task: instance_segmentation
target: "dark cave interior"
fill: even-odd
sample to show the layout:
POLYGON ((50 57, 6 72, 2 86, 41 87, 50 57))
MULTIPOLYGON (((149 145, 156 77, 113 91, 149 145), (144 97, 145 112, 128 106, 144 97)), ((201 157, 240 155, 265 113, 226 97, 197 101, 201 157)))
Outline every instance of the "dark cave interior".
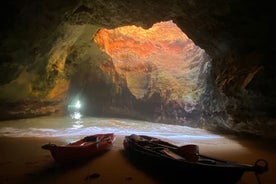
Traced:
POLYGON ((67 107, 77 97, 82 101, 86 115, 116 116, 204 128, 210 130, 261 136, 274 139, 276 135, 275 109, 276 103, 276 68, 274 60, 273 46, 270 42, 273 34, 273 11, 270 4, 256 1, 215 0, 211 2, 196 0, 190 1, 168 0, 157 1, 151 0, 125 1, 127 0, 85 1, 12 0, 3 2, 1 8, 2 26, 1 30, 0 75, 0 100, 1 120, 34 117, 45 115, 67 113, 67 107), (173 33, 179 33, 175 38, 173 33))

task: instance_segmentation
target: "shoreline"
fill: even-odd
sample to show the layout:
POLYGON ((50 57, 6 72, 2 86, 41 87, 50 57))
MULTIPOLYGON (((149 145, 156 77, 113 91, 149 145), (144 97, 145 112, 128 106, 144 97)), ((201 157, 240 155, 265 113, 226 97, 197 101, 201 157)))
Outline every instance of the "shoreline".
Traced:
MULTIPOLYGON (((65 144, 64 138, 20 138, 0 137, 0 184, 19 184, 32 183, 36 184, 57 183, 61 184, 70 183, 108 183, 131 183, 135 184, 141 183, 145 184, 166 183, 173 183, 174 180, 172 175, 164 175, 158 176, 158 173, 150 172, 136 166, 125 157, 122 143, 125 136, 116 134, 116 139, 112 149, 105 153, 96 157, 92 158, 86 162, 72 167, 64 167, 56 164, 51 156, 49 151, 41 149, 42 145, 50 142, 57 144, 65 144)), ((271 184, 276 183, 276 167, 275 149, 264 148, 265 146, 260 143, 251 142, 248 140, 237 140, 242 146, 242 150, 231 150, 231 141, 223 140, 220 145, 216 145, 211 142, 199 142, 200 153, 216 157, 222 159, 229 160, 252 165, 256 159, 263 158, 269 162, 269 171, 260 176, 260 179, 263 184, 271 184)), ((238 184, 258 184, 254 173, 245 172, 238 184)), ((185 180, 182 175, 177 178, 184 181, 178 181, 183 184, 185 180)), ((153 165, 149 169, 159 171, 153 165)))

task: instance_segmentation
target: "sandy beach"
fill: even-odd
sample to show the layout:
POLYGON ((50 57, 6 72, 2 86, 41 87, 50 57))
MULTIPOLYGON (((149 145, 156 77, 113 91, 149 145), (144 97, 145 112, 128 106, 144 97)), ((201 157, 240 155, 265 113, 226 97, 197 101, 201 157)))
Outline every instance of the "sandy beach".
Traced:
MULTIPOLYGON (((109 184, 113 183, 119 184, 124 183, 143 184, 166 183, 185 183, 185 178, 182 176, 173 176, 149 172, 138 167, 132 164, 125 156, 122 143, 124 136, 117 135, 113 148, 109 151, 90 160, 84 163, 68 167, 61 166, 55 163, 47 150, 41 149, 41 145, 47 143, 51 140, 52 143, 59 144, 64 144, 63 139, 53 138, 12 138, 0 137, 0 184, 19 184, 23 183, 44 184, 53 183, 58 184, 79 183, 83 184, 96 183, 109 184)), ((227 142, 223 142, 222 146, 216 149, 207 144, 200 146, 200 152, 206 154, 214 156, 218 158, 250 164, 254 164, 254 161, 258 158, 265 158, 269 163, 269 171, 260 176, 260 178, 263 184, 272 184, 276 183, 276 167, 275 149, 268 145, 256 142, 253 146, 251 142, 244 140, 242 144, 250 149, 250 152, 239 153, 234 151, 229 153, 227 142)), ((253 173, 245 173, 238 184, 257 184, 257 181, 253 173)), ((151 170, 159 169, 151 165, 151 170)))

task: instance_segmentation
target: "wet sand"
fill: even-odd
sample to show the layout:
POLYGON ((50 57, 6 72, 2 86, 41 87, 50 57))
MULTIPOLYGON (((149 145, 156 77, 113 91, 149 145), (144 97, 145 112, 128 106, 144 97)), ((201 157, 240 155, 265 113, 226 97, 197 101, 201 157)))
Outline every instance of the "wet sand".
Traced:
MULTIPOLYGON (((0 137, 0 184, 47 184, 51 183, 60 184, 88 184, 92 183, 111 184, 121 184, 125 183, 142 184, 167 183, 186 183, 184 176, 175 176, 163 174, 154 173, 154 170, 159 171, 154 166, 150 166, 151 171, 146 170, 134 164, 125 156, 122 143, 124 136, 117 134, 113 149, 86 162, 78 165, 67 167, 60 166, 54 162, 49 151, 41 149, 41 145, 51 142, 57 144, 64 144, 64 140, 56 138, 14 138, 0 137)), ((212 144, 212 140, 207 140, 210 142, 198 142, 200 149, 200 153, 209 155, 217 158, 230 160, 248 164, 253 164, 259 158, 263 158, 269 162, 269 171, 260 176, 262 184, 276 184, 276 152, 275 145, 256 140, 255 141, 243 139, 244 140, 231 140, 225 139, 220 145, 212 144), (235 150, 232 141, 238 142, 241 146, 235 150)), ((245 173, 238 184, 258 184, 254 173, 245 173)))

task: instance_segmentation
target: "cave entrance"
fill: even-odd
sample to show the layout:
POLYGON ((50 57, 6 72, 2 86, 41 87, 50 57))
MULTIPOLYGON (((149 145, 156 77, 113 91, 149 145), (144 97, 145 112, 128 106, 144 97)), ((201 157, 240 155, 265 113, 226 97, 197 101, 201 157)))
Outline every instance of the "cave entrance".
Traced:
MULTIPOLYGON (((200 100, 204 90, 208 71, 208 64, 210 59, 203 49, 199 47, 171 21, 155 23, 151 28, 145 29, 135 26, 126 26, 113 29, 100 29, 94 35, 93 39, 101 50, 110 57, 109 61, 101 65, 101 70, 109 75, 110 84, 114 87, 107 89, 112 91, 110 94, 110 104, 100 105, 105 107, 103 111, 108 114, 114 114, 127 115, 134 114, 138 117, 150 117, 157 121, 166 121, 166 119, 181 121, 186 120, 187 117, 198 116, 200 100)), ((98 95, 97 100, 106 101, 108 97, 102 97, 98 95)))

